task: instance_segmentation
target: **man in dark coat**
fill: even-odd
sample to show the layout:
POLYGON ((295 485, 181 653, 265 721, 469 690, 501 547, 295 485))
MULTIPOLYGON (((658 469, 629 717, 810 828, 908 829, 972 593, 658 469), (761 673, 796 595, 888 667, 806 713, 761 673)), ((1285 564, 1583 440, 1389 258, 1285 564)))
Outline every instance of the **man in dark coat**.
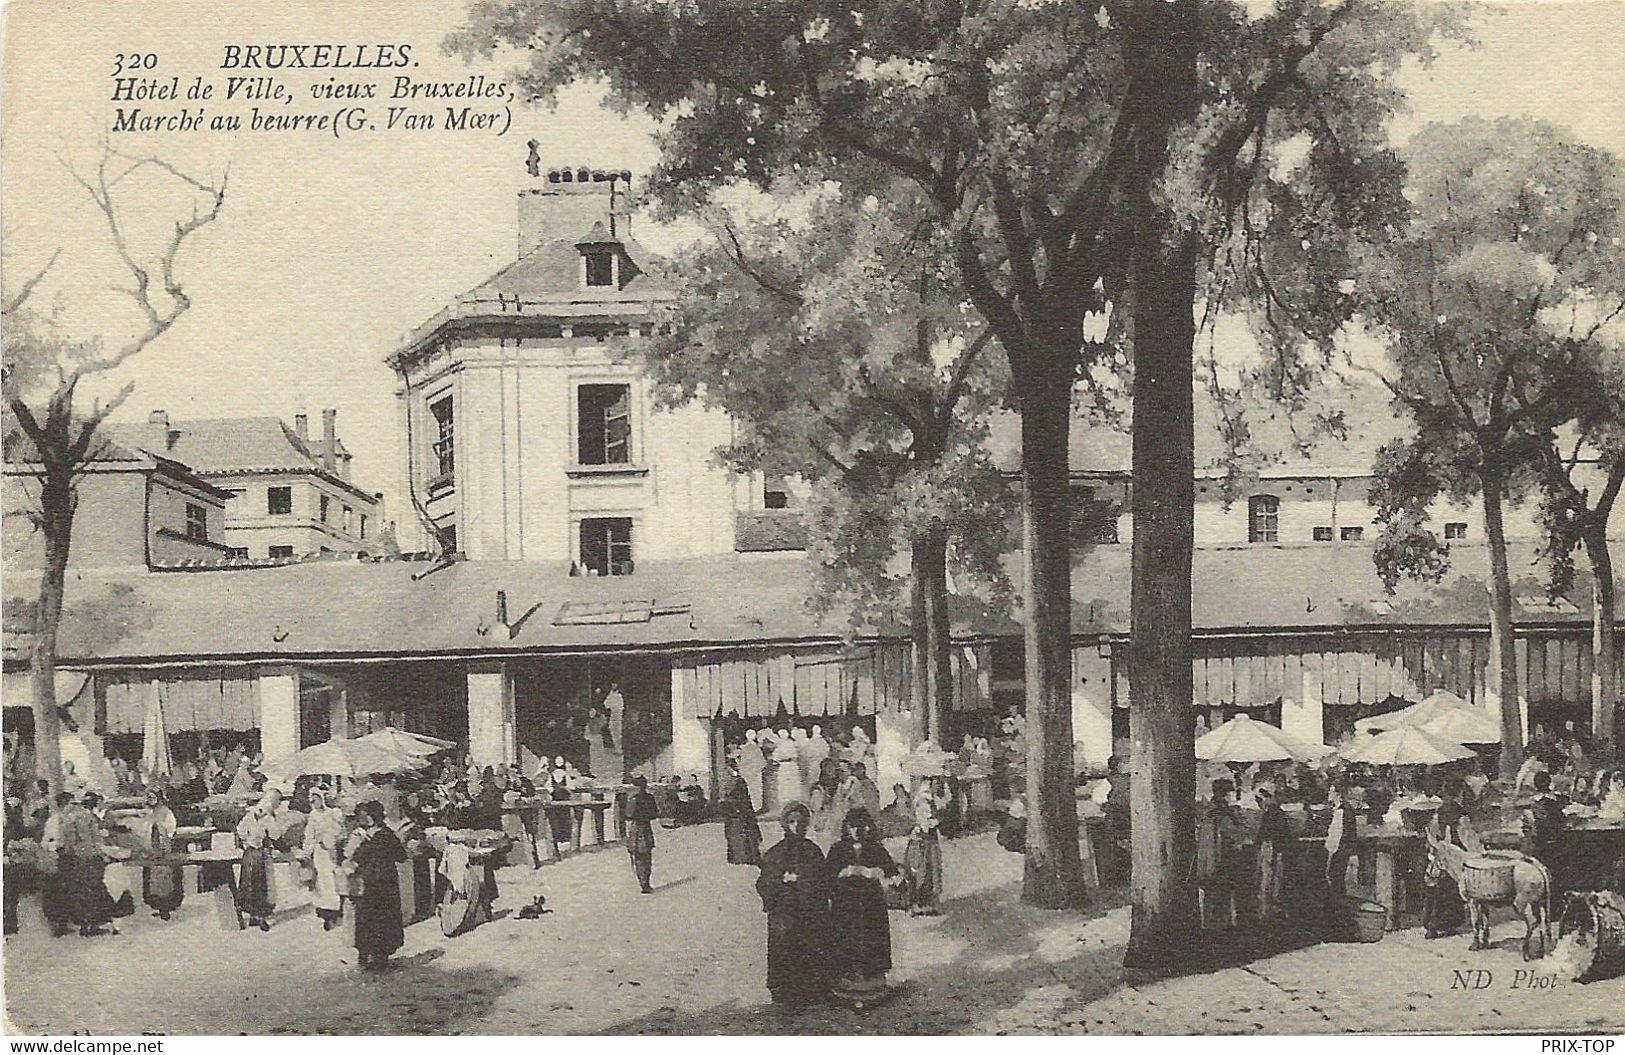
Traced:
POLYGON ((361 882, 361 892, 355 903, 355 941, 361 968, 383 968, 391 955, 405 943, 397 864, 406 860, 405 850, 395 833, 384 823, 384 805, 376 800, 367 800, 356 806, 356 818, 359 826, 346 845, 345 859, 352 862, 361 882))
POLYGON ((658 807, 653 795, 647 792, 647 779, 640 775, 633 778, 634 791, 626 813, 626 844, 634 871, 643 894, 652 893, 652 854, 655 845, 652 824, 658 815, 658 807))
POLYGON ((829 920, 829 887, 824 854, 805 836, 811 822, 811 812, 804 803, 791 802, 780 812, 784 838, 763 853, 757 887, 767 918, 767 986, 775 1003, 796 1009, 823 998, 829 990, 825 941, 829 920))

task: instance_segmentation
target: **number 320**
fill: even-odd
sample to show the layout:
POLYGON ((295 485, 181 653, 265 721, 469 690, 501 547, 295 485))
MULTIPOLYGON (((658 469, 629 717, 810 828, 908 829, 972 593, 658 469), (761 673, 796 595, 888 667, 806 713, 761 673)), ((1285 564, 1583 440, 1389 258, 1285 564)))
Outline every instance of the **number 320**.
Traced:
POLYGON ((125 54, 121 53, 114 56, 115 67, 112 75, 117 76, 130 71, 152 70, 156 68, 157 57, 156 53, 137 53, 125 54))

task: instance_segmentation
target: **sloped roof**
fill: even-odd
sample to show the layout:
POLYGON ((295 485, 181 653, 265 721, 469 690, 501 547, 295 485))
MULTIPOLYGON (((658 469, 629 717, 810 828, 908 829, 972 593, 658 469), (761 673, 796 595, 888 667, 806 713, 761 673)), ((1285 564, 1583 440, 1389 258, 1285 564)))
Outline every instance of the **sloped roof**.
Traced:
MULTIPOLYGON (((60 647, 63 664, 430 656, 500 655, 505 653, 722 647, 760 642, 836 640, 847 630, 841 616, 815 617, 808 607, 812 580, 804 557, 718 557, 642 562, 631 577, 570 577, 567 565, 554 562, 458 562, 413 581, 432 566, 423 561, 312 560, 280 566, 176 572, 90 571, 70 576, 60 647), (494 626, 497 590, 503 590, 517 631, 511 639, 494 626), (567 605, 586 618, 559 620, 567 605), (604 609, 637 613, 626 622, 604 609)), ((1194 555, 1194 622, 1200 633, 1330 630, 1394 625, 1487 626, 1486 549, 1471 545, 1452 546, 1452 570, 1441 585, 1406 583, 1392 601, 1386 599, 1365 545, 1258 546, 1200 549, 1194 555)), ((1073 631, 1079 635, 1121 635, 1129 630, 1129 546, 1102 546, 1078 556, 1073 571, 1073 631)), ((1015 620, 958 598, 954 632, 969 638, 1017 633, 1015 620)), ((1589 619, 1588 592, 1581 583, 1575 590, 1573 611, 1522 610, 1525 625, 1580 624, 1589 619)), ((20 575, 8 578, 8 617, 24 610, 33 579, 20 575)), ((1533 549, 1517 549, 1511 557, 1516 575, 1532 572, 1533 549)), ((26 635, 9 633, 6 652, 13 659, 26 650, 26 635)))
MULTIPOLYGON (((201 476, 258 473, 316 473, 362 497, 372 498, 370 493, 325 468, 318 451, 275 416, 184 420, 165 424, 145 422, 110 422, 103 426, 116 441, 182 463, 201 476)), ((347 453, 340 442, 337 453, 347 453)))
MULTIPOLYGON (((1371 385, 1349 386, 1328 397, 1328 407, 1343 412, 1347 437, 1316 437, 1309 415, 1288 416, 1284 411, 1251 409, 1245 415, 1255 446, 1252 468, 1263 478, 1306 476, 1369 476, 1378 449, 1387 442, 1410 435, 1409 423, 1392 409, 1387 393, 1371 385)), ((1075 414, 1069 432, 1068 453, 1071 470, 1076 473, 1116 475, 1129 473, 1132 459, 1132 441, 1128 416, 1118 428, 1075 414)), ((1227 453, 1219 426, 1220 416, 1211 397, 1198 396, 1195 406, 1195 464, 1199 478, 1222 475, 1227 453)), ((998 467, 1013 472, 1020 469, 1020 418, 1014 412, 1000 412, 990 423, 989 448, 998 467)))
POLYGON ((277 417, 254 417, 176 421, 167 425, 147 422, 111 423, 106 427, 121 441, 183 462, 198 472, 303 471, 321 467, 321 458, 277 417), (169 441, 170 434, 174 436, 173 446, 169 441))
POLYGON ((598 233, 601 223, 575 237, 556 239, 540 244, 459 297, 408 333, 391 359, 411 354, 450 321, 489 318, 510 322, 530 318, 614 316, 673 296, 673 288, 649 271, 655 257, 631 237, 618 237, 607 243, 598 233), (618 244, 636 271, 621 287, 582 287, 580 244, 618 244))
MULTIPOLYGON (((90 448, 90 469, 95 470, 136 471, 155 472, 181 481, 195 489, 224 499, 230 494, 207 482, 189 466, 175 457, 153 452, 126 435, 117 423, 104 422, 98 428, 90 448)), ((18 428, 5 437, 5 459, 8 471, 17 470, 27 473, 26 464, 38 461, 33 442, 18 428)))
MULTIPOLYGON (((92 462, 102 463, 130 463, 136 466, 150 466, 157 460, 156 456, 116 438, 117 425, 104 422, 99 428, 90 448, 92 462)), ((35 447, 31 439, 19 427, 8 433, 5 438, 5 461, 11 464, 26 463, 38 460, 35 447)))
POLYGON ((643 271, 651 259, 638 243, 629 238, 616 239, 608 244, 619 244, 640 271, 622 287, 583 287, 580 279, 581 255, 579 246, 589 241, 603 243, 608 236, 599 237, 590 232, 583 239, 567 238, 543 243, 457 299, 463 303, 507 298, 540 305, 552 302, 589 303, 618 303, 647 301, 671 295, 670 286, 643 271))

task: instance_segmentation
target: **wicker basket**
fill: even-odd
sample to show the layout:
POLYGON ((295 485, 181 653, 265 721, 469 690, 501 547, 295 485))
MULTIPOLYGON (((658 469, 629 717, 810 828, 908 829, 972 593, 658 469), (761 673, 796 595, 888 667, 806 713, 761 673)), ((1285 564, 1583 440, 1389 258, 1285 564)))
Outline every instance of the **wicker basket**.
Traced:
POLYGON ((1367 943, 1381 941, 1387 929, 1388 912, 1385 907, 1375 902, 1351 897, 1346 902, 1352 925, 1351 937, 1356 941, 1367 943))
POLYGON ((1493 853, 1467 856, 1463 861, 1460 885, 1462 895, 1470 899, 1484 901, 1510 900, 1514 893, 1514 869, 1515 859, 1493 853))

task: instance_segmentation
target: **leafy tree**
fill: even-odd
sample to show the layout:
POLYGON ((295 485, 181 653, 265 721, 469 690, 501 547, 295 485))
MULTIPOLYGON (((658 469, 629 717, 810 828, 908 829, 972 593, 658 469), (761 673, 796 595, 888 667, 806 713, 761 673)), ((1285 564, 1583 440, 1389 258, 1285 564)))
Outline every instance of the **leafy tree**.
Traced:
POLYGON ((104 375, 129 362, 170 329, 192 304, 176 271, 178 257, 193 235, 216 219, 224 203, 226 182, 205 183, 157 157, 131 157, 104 147, 98 164, 87 175, 63 164, 105 220, 111 245, 131 284, 122 288, 141 315, 136 333, 111 347, 99 336, 69 335, 60 312, 40 312, 32 302, 62 250, 3 298, 5 455, 27 466, 26 488, 34 504, 27 517, 44 540, 44 559, 34 611, 31 656, 36 764, 41 777, 56 786, 60 779, 60 719, 55 690, 56 654, 80 476, 102 453, 97 428, 132 392, 133 382, 87 410, 75 404, 79 384, 87 378, 104 375), (144 177, 153 176, 182 185, 193 203, 190 218, 174 222, 155 252, 142 250, 132 232, 153 215, 152 186, 140 190, 144 177))
POLYGON ((1087 316, 1110 309, 1134 352, 1134 675, 1135 959, 1174 963, 1195 920, 1190 620, 1192 346, 1200 264, 1215 241, 1231 242, 1236 211, 1269 179, 1274 143, 1300 136, 1316 144, 1305 169, 1322 190, 1370 155, 1397 97, 1389 82, 1403 55, 1424 49, 1436 14, 1408 4, 1287 0, 1259 19, 1222 0, 1109 0, 1101 6, 1004 0, 846 4, 701 0, 693 3, 479 0, 452 47, 480 56, 505 43, 530 52, 521 81, 538 100, 579 78, 603 78, 614 104, 664 118, 653 190, 669 209, 702 203, 727 184, 829 179, 854 199, 875 195, 909 220, 930 219, 951 243, 959 286, 1004 351, 1021 420, 1029 803, 1024 899, 1055 908, 1083 900, 1072 787, 1067 437, 1074 384, 1115 342, 1088 336, 1087 316), (906 200, 890 201, 899 179, 914 187, 906 200))
POLYGON ((799 194, 788 202, 806 213, 797 223, 775 217, 740 223, 719 212, 711 239, 681 254, 663 270, 679 291, 659 333, 640 344, 638 358, 667 406, 697 401, 726 411, 738 427, 732 443, 717 453, 736 471, 796 476, 808 484, 809 551, 823 609, 844 608, 854 621, 893 620, 904 597, 916 655, 915 712, 919 735, 943 740, 943 720, 951 705, 948 573, 998 593, 1007 589, 999 562, 1007 548, 1008 488, 984 448, 988 414, 1003 393, 1004 379, 988 333, 970 316, 929 230, 903 230, 878 206, 826 194, 815 200, 799 194), (896 574, 900 549, 909 555, 907 583, 896 574))
POLYGON ((1427 507, 1439 497, 1482 499, 1491 567, 1491 626, 1503 738, 1501 773, 1511 778, 1521 763, 1524 738, 1513 631, 1513 600, 1504 524, 1504 506, 1529 493, 1543 468, 1552 481, 1550 448, 1556 430, 1579 417, 1597 376, 1600 327, 1625 299, 1625 259, 1618 244, 1621 184, 1617 164, 1607 153, 1575 142, 1550 124, 1521 118, 1475 119, 1426 127, 1407 148, 1409 215, 1403 230, 1360 262, 1365 318, 1388 345, 1392 368, 1383 381, 1416 423, 1416 436, 1381 451, 1372 498, 1384 531, 1375 555, 1379 569, 1391 585, 1401 574, 1438 579, 1447 564, 1449 550, 1427 529, 1427 507))
POLYGON ((1607 743, 1615 740, 1615 710, 1619 699, 1618 672, 1614 657, 1618 614, 1617 591, 1607 527, 1625 481, 1625 382, 1617 356, 1598 347, 1600 354, 1592 361, 1596 374, 1576 389, 1582 405, 1565 444, 1554 431, 1542 445, 1539 472, 1542 520, 1549 535, 1544 548, 1550 574, 1548 587, 1555 594, 1571 588, 1574 576, 1573 550, 1580 548, 1585 551, 1592 577, 1592 736, 1607 743))

